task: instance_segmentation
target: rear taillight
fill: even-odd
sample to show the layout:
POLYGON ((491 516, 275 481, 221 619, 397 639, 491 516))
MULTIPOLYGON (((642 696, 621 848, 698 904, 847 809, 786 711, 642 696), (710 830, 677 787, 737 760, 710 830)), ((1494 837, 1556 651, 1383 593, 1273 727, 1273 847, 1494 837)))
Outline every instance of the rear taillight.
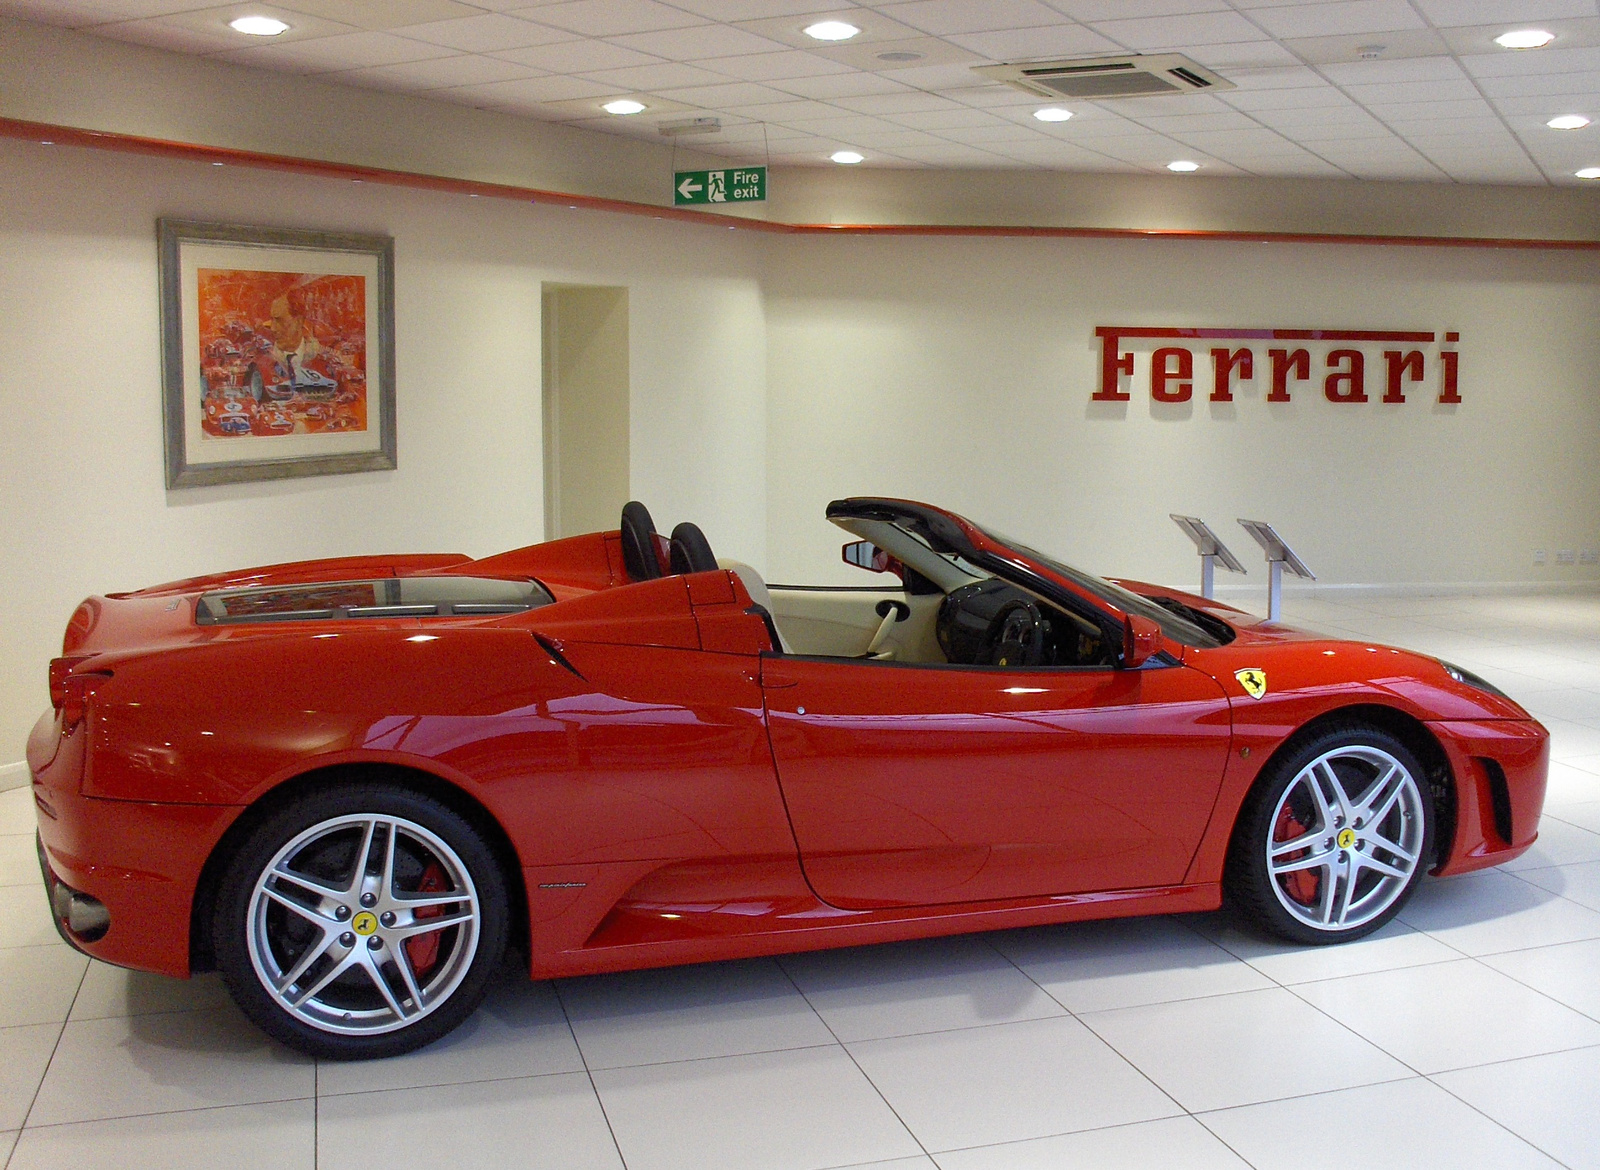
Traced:
POLYGON ((88 660, 86 655, 53 659, 50 665, 50 694, 53 708, 60 712, 63 734, 68 733, 84 720, 88 702, 95 688, 111 676, 110 671, 87 671, 73 674, 73 669, 88 660))

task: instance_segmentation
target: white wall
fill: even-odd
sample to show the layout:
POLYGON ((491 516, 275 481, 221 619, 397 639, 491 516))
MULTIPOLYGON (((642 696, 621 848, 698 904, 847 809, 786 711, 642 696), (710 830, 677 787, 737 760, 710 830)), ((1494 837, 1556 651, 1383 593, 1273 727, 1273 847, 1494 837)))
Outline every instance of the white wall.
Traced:
POLYGON ((540 318, 543 281, 625 285, 630 291, 634 491, 665 525, 694 518, 717 548, 759 564, 764 560, 764 343, 755 252, 743 234, 621 216, 0 140, 0 591, 7 609, 0 640, 0 765, 20 759, 27 730, 47 703, 45 673, 74 605, 85 595, 256 563, 359 552, 457 551, 479 556, 541 539, 540 318), (155 220, 159 216, 390 233, 396 240, 399 467, 395 471, 167 492, 163 485, 155 220))
MULTIPOLYGON (((1242 516, 1273 521, 1324 581, 1339 583, 1570 581, 1600 577, 1594 566, 1555 566, 1554 550, 1600 546, 1600 259, 1571 253, 1198 242, 823 237, 774 241, 766 276, 769 357, 769 567, 775 579, 790 582, 825 564, 828 580, 851 581, 836 552, 841 536, 820 518, 829 498, 853 494, 901 495, 943 503, 1096 572, 1196 586, 1198 559, 1167 513, 1200 514, 1252 565, 1260 555, 1233 519, 1242 516), (1324 400, 1320 377, 1286 405, 1266 405, 1264 389, 1241 389, 1231 407, 1207 403, 1209 369, 1191 407, 1154 407, 1142 380, 1125 408, 1089 402, 1100 375, 1096 325, 1460 330, 1462 406, 1444 410, 1416 390, 1404 406, 1380 405, 1382 370, 1373 403, 1339 406, 1324 400), (1533 549, 1548 549, 1552 563, 1536 570, 1533 549)), ((1265 586, 1259 566, 1247 579, 1222 575, 1220 583, 1265 586)), ((1267 357, 1257 342, 1258 384, 1267 357)))

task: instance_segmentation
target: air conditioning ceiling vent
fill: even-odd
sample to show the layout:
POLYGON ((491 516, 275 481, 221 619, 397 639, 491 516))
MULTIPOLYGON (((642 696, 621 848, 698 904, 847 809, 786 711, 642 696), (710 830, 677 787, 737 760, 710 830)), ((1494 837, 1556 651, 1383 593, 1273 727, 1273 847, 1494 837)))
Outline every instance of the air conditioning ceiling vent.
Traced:
POLYGON ((1232 83, 1181 54, 1161 54, 1034 61, 978 66, 973 71, 1039 97, 1090 100, 1224 91, 1236 88, 1232 83))

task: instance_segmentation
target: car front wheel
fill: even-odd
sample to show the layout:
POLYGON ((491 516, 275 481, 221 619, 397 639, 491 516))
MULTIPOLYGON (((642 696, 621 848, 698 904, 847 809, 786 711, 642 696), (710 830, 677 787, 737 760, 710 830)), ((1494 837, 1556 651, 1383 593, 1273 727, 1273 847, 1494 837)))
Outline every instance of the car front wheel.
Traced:
POLYGON ((1294 942, 1320 944, 1347 941, 1375 931, 1397 914, 1430 862, 1433 845, 1433 805, 1425 786, 1425 773, 1412 752, 1398 739, 1373 727, 1332 727, 1298 745, 1263 774, 1243 807, 1230 853, 1227 876, 1229 893, 1264 929, 1294 942))
POLYGON ((258 824, 231 861, 220 889, 212 938, 219 966, 236 1002, 257 1024, 280 1041, 317 1057, 360 1059, 400 1054, 431 1042, 460 1024, 479 1004, 504 952, 507 930, 507 885, 493 853, 480 834, 459 814, 430 797, 398 787, 366 784, 330 789, 297 801, 258 824))

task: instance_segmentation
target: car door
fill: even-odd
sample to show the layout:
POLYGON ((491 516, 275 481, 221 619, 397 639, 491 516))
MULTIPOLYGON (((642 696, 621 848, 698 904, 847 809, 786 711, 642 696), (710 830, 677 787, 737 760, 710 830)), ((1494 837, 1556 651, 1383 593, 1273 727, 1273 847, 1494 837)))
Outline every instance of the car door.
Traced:
POLYGON ((762 676, 774 759, 807 878, 821 899, 842 908, 875 908, 1010 899, 1178 884, 1195 852, 1218 792, 1230 736, 1230 709, 1219 683, 1194 669, 1156 659, 1141 669, 932 666, 833 658, 766 656, 762 676))

